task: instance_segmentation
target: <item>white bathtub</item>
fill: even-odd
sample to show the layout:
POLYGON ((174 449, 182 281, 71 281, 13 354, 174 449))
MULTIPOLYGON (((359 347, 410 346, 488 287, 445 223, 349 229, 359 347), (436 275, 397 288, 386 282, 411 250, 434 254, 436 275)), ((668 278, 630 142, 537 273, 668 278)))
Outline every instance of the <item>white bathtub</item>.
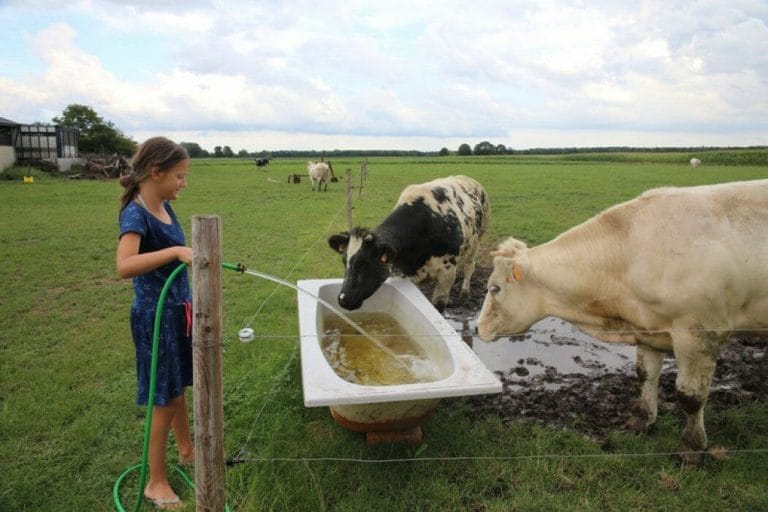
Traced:
MULTIPOLYGON (((321 348, 321 342, 324 316, 332 313, 324 305, 305 293, 298 292, 298 303, 303 394, 305 407, 330 406, 333 416, 345 427, 351 430, 369 432, 373 430, 386 431, 408 429, 425 420, 436 406, 440 398, 482 394, 500 393, 503 387, 497 377, 487 369, 471 349, 410 280, 390 277, 357 311, 387 313, 395 318, 415 340, 438 368, 441 378, 432 382, 390 385, 363 385, 350 382, 338 376, 328 362, 321 348)), ((298 280, 297 286, 335 306, 343 279, 298 280)))

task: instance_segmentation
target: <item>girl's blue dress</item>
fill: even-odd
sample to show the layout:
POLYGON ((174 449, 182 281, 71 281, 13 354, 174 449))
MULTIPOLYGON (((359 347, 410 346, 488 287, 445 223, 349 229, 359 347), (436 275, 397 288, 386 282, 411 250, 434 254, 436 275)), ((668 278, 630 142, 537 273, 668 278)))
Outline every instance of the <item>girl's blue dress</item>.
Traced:
MULTIPOLYGON (((161 406, 167 405, 171 399, 183 395, 184 387, 192 384, 191 313, 191 296, 187 268, 178 274, 169 288, 163 310, 159 343, 156 385, 154 403, 161 406)), ((136 404, 147 405, 150 379, 154 317, 159 296, 167 279, 181 262, 175 261, 145 274, 133 278, 135 296, 131 309, 131 327, 136 353, 137 387, 136 404)), ((151 252, 173 246, 185 245, 184 233, 169 203, 164 201, 164 206, 172 221, 171 225, 163 223, 137 203, 132 200, 120 214, 120 237, 129 232, 138 233, 141 237, 139 253, 151 252)))

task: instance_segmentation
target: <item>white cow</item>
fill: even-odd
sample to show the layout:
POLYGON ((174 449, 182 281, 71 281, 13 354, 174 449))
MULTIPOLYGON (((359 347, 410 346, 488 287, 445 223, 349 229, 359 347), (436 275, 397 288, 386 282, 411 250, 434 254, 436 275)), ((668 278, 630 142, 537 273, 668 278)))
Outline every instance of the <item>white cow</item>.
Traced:
MULTIPOLYGON (((688 416, 681 438, 682 451, 699 451, 708 447, 703 414, 719 352, 733 330, 758 330, 768 328, 768 179, 686 188, 664 188, 648 191, 637 198, 608 209, 545 244, 530 248, 511 237, 494 252, 494 269, 488 281, 488 290, 478 321, 479 335, 486 340, 495 340, 496 336, 523 332, 541 318, 550 315, 566 319, 604 341, 637 344, 637 371, 642 387, 640 400, 628 427, 644 431, 656 421, 658 385, 664 352, 673 351, 678 369, 676 384, 679 403, 688 416)), ((687 463, 698 463, 698 454, 692 453, 682 456, 687 463)))
POLYGON ((327 163, 323 162, 313 162, 309 161, 307 164, 307 169, 310 180, 312 184, 312 189, 314 192, 316 185, 318 193, 320 191, 322 186, 324 185, 323 191, 327 191, 327 184, 331 175, 330 169, 327 163))
POLYGON ((690 160, 690 164, 694 169, 698 167, 701 163, 701 160, 697 158, 691 158, 690 160))

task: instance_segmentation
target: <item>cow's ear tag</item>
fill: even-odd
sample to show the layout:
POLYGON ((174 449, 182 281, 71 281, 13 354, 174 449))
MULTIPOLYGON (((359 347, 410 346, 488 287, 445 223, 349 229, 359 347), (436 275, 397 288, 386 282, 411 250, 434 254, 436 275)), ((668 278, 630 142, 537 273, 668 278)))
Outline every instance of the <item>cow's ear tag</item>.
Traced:
POLYGON ((506 282, 511 283, 523 280, 523 272, 519 265, 515 263, 512 258, 504 258, 504 262, 509 272, 506 277, 506 282))
POLYGON ((514 280, 516 281, 520 281, 523 279, 523 275, 522 271, 518 265, 513 264, 512 269, 512 275, 514 280))
POLYGON ((383 252, 380 258, 381 263, 383 264, 387 263, 387 258, 388 260, 387 253, 385 252, 383 252))

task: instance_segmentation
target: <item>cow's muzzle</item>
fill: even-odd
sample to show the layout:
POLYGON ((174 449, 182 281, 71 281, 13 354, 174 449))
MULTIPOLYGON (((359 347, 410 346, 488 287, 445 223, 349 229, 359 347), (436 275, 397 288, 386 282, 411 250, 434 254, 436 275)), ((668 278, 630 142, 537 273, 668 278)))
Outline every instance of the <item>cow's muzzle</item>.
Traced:
POLYGON ((362 301, 353 301, 348 298, 345 293, 341 293, 338 297, 338 302, 341 307, 348 310, 354 310, 359 309, 362 305, 362 301))

